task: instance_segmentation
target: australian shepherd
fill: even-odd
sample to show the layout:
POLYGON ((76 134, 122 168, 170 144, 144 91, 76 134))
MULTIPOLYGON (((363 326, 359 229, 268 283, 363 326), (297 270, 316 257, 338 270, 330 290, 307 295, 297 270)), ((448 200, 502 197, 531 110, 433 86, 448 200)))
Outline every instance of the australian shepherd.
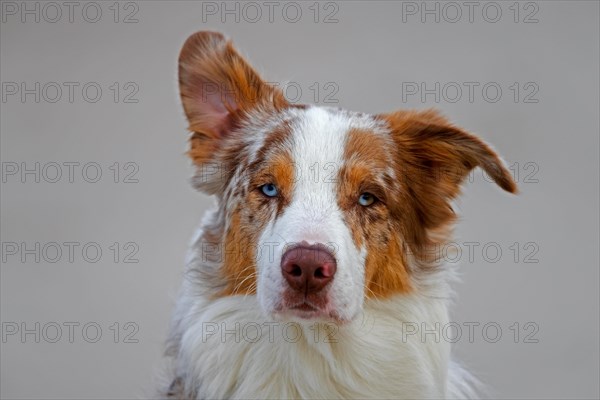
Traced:
POLYGON ((455 217, 452 205, 468 172, 479 166, 501 188, 514 194, 517 186, 496 152, 479 138, 455 126, 434 110, 370 114, 309 105, 290 104, 278 88, 265 82, 220 32, 197 32, 186 40, 179 58, 179 84, 182 103, 191 130, 189 155, 195 167, 193 186, 214 198, 214 206, 206 214, 192 243, 167 345, 170 375, 162 393, 166 397, 186 399, 327 399, 350 398, 408 399, 477 397, 473 376, 450 358, 450 342, 414 334, 415 327, 431 328, 449 323, 450 287, 456 273, 440 259, 438 249, 448 242, 455 217))

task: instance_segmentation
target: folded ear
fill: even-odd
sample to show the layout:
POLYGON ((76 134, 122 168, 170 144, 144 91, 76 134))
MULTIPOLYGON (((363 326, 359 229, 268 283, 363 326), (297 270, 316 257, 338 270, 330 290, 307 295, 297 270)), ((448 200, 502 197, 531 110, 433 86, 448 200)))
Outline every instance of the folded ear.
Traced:
POLYGON ((438 113, 432 110, 422 112, 402 111, 381 116, 390 126, 393 138, 397 146, 399 172, 414 200, 419 224, 428 229, 439 228, 452 221, 454 215, 449 202, 459 194, 461 184, 473 168, 480 167, 504 190, 511 193, 517 193, 517 187, 510 173, 494 150, 479 138, 454 126, 438 113))
MULTIPOLYGON (((514 194, 518 190, 511 175, 497 154, 483 140, 452 125, 442 116, 434 110, 428 110, 423 112, 404 111, 383 115, 392 129, 392 134, 403 156, 403 160, 419 170, 419 179, 434 179, 438 184, 445 185, 454 184, 459 185, 473 168, 480 167, 504 190, 514 194)), ((447 194, 451 197, 459 192, 450 189, 447 194)))
POLYGON ((193 132, 190 155, 196 164, 200 164, 209 161, 223 139, 230 133, 249 112, 260 107, 283 108, 287 103, 282 93, 273 86, 266 84, 234 48, 231 42, 220 33, 203 31, 191 35, 184 44, 179 57, 179 83, 182 102, 189 124, 189 129, 193 132))

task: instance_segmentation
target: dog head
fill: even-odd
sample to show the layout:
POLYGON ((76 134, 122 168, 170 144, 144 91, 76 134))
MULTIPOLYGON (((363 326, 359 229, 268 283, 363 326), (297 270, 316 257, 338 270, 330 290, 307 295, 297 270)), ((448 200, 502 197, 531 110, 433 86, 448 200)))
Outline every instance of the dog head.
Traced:
POLYGON ((255 293, 265 313, 283 318, 350 321, 360 312, 366 298, 384 298, 417 290, 413 278, 416 268, 435 268, 435 258, 429 250, 442 240, 455 215, 449 202, 458 195, 461 183, 472 169, 479 166, 505 191, 516 192, 515 183, 495 152, 480 139, 454 126, 434 111, 401 111, 389 114, 371 115, 321 107, 290 105, 279 89, 264 82, 220 33, 198 32, 186 41, 179 58, 179 82, 182 101, 192 134, 189 155, 198 169, 193 182, 198 189, 218 197, 223 226, 218 238, 206 238, 221 244, 220 285, 215 297, 255 293))

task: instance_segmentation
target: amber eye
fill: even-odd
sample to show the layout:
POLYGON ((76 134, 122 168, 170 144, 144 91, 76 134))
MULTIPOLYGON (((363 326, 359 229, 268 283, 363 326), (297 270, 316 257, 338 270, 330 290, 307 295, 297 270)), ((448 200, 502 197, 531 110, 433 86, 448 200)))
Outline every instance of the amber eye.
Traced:
POLYGON ((358 200, 359 204, 365 207, 367 207, 371 205, 377 201, 377 199, 373 194, 366 192, 361 194, 358 200))

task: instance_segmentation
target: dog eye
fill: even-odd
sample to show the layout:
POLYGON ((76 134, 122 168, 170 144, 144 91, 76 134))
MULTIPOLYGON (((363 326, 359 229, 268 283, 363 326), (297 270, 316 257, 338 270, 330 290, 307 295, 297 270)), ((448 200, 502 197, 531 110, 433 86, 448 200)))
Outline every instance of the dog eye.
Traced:
POLYGON ((370 193, 366 192, 361 194, 358 201, 360 205, 364 206, 366 207, 371 205, 377 201, 377 198, 373 195, 370 193))
POLYGON ((260 188, 263 194, 268 197, 273 197, 277 196, 278 192, 277 187, 273 184, 269 183, 262 186, 260 188))

